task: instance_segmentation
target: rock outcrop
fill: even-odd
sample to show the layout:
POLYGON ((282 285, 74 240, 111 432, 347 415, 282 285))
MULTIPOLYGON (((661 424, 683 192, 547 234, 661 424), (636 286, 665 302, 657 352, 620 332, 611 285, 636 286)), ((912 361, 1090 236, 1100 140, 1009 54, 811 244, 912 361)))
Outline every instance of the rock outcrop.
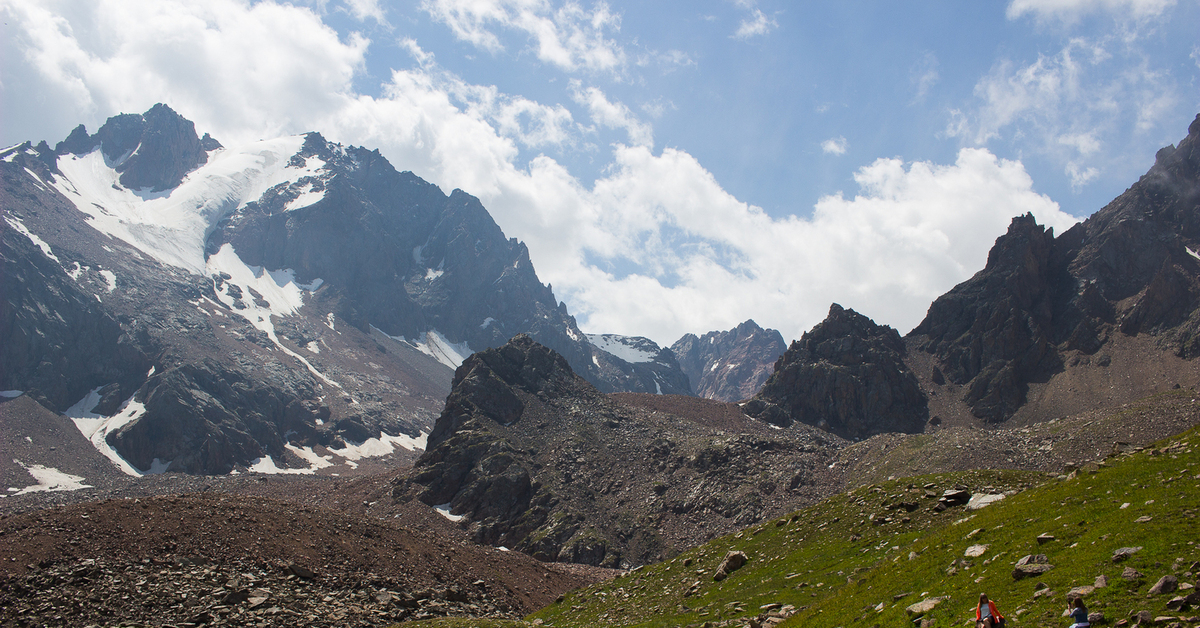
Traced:
POLYGON ((1053 329, 1053 297, 1071 284, 1060 255, 1051 260, 1055 240, 1052 232, 1037 224, 1032 214, 1013 219, 1007 233, 998 240, 989 254, 987 265, 969 281, 961 284, 935 301, 925 319, 909 335, 922 338, 921 349, 938 355, 942 374, 952 382, 968 386, 966 401, 978 417, 999 421, 1009 417, 1024 402, 1029 380, 1061 367, 1057 353, 1051 350, 1053 329))
POLYGON ((542 560, 628 567, 660 559, 716 535, 782 512, 811 496, 815 478, 839 440, 814 429, 777 430, 745 417, 735 406, 693 397, 625 394, 609 397, 575 374, 565 359, 523 334, 502 347, 475 353, 457 369, 452 391, 428 441, 428 447, 409 474, 398 479, 392 495, 399 500, 416 499, 466 519, 475 541, 517 549, 542 560))
POLYGON ((797 422, 818 427, 849 439, 859 439, 883 432, 920 432, 928 417, 927 401, 917 381, 904 363, 905 344, 894 329, 876 324, 864 316, 833 303, 827 318, 792 344, 775 365, 775 371, 754 398, 744 404, 743 409, 747 414, 772 424, 785 427, 797 422))
POLYGON ((684 373, 688 376, 694 393, 705 398, 734 402, 753 397, 774 371, 774 364, 787 348, 782 336, 777 330, 761 328, 751 319, 728 331, 712 331, 699 337, 687 333, 671 346, 684 373))

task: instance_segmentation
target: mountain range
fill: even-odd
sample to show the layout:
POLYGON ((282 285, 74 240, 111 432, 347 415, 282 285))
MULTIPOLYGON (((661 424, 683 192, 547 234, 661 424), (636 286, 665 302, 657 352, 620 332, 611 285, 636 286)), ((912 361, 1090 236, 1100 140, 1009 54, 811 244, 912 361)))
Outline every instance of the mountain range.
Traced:
POLYGON ((499 345, 523 332, 556 351, 601 390, 691 394, 691 386, 671 353, 642 338, 583 334, 549 287, 539 282, 523 243, 506 238, 477 199, 459 190, 448 195, 409 172, 398 172, 376 151, 336 145, 313 133, 226 148, 163 104, 142 114, 123 114, 110 119, 93 135, 80 126, 52 149, 47 143, 19 145, 0 154, 4 215, 0 331, 6 349, 0 362, 0 388, 28 394, 53 411, 67 413, 101 449, 131 473, 169 470, 193 473, 223 473, 246 468, 312 470, 375 452, 417 448, 443 404, 454 368, 473 351, 499 345))
MULTIPOLYGON (((453 615, 512 619, 546 606, 538 616, 624 624, 673 616, 732 625, 755 613, 735 599, 713 608, 710 596, 746 590, 745 574, 765 574, 748 599, 824 602, 826 594, 877 597, 853 583, 918 564, 936 579, 975 574, 959 549, 934 552, 921 535, 1006 537, 1000 523, 969 531, 968 498, 1046 500, 1045 482, 1097 477, 1119 489, 1130 466, 1105 469, 1118 458, 1155 459, 1163 493, 1194 501, 1186 438, 1162 449, 1141 447, 1196 426, 1200 313, 1200 115, 1180 143, 1162 149, 1149 171, 1113 202, 1061 235, 1019 215, 996 241, 983 269, 933 302, 925 319, 907 335, 835 303, 823 321, 786 347, 780 334, 748 321, 731 330, 686 335, 667 348, 641 337, 585 333, 535 273, 524 245, 505 236, 476 198, 457 190, 448 195, 369 150, 330 143, 316 132, 226 148, 162 104, 145 113, 116 115, 92 135, 81 126, 55 146, 28 143, 0 151, 0 472, 9 493, 0 504, 0 572, 0 622, 30 620, 89 625, 118 613, 191 624, 357 621, 363 625, 453 615), (743 552, 753 567, 736 575, 731 548, 779 548, 783 542, 814 554, 803 560, 743 552), (612 584, 554 599, 569 589, 615 577, 612 584), (902 535, 910 564, 888 553, 902 535), (836 532, 837 557, 816 540, 836 532)), ((766 602, 754 621, 773 625, 818 620, 823 609, 766 602)), ((1193 514, 1154 507, 1151 518, 1166 531, 1193 514)), ((1009 573, 1007 550, 997 548, 978 573, 1009 573)), ((1124 509, 1075 482, 1072 500, 1124 509)), ((843 613, 862 620, 891 607, 885 603, 843 613)), ((1042 538, 1010 540, 1037 549, 1042 538)))

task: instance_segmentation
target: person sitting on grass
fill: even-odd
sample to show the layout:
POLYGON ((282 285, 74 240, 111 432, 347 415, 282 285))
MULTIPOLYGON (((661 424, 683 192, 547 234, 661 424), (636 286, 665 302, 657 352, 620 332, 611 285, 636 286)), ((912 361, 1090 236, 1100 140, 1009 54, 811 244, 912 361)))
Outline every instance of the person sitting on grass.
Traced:
POLYGON ((976 620, 975 624, 976 628, 1001 628, 1004 624, 1004 618, 998 611, 994 603, 988 599, 986 594, 981 593, 976 611, 976 620))
POLYGON ((1090 626, 1088 618, 1088 612, 1084 604, 1082 597, 1076 597, 1072 600, 1069 600, 1068 608, 1072 609, 1070 615, 1074 622, 1069 628, 1086 628, 1090 626))

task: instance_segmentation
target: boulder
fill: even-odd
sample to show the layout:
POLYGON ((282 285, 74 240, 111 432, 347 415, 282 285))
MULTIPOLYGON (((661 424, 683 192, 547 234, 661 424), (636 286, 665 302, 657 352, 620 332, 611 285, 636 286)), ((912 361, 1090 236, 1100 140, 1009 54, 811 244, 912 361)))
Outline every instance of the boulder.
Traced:
POLYGON ((1142 549, 1141 545, 1136 547, 1122 547, 1113 552, 1112 559, 1113 562, 1120 562, 1128 558, 1142 549))
POLYGON ((1139 579, 1143 577, 1143 574, 1131 567, 1126 566, 1122 573, 1122 578, 1128 581, 1131 581, 1139 579))
POLYGON ((748 560, 747 556, 744 552, 738 551, 729 551, 726 555, 714 573, 713 577, 714 581, 720 581, 724 579, 733 572, 745 565, 748 560))
POLYGON ((964 555, 968 557, 979 557, 986 553, 990 546, 985 544, 970 545, 964 552, 964 555))
POLYGON ((1178 580, 1176 576, 1172 575, 1165 575, 1156 582, 1151 588, 1148 593, 1150 595, 1159 595, 1171 593, 1178 589, 1178 580))
POLYGON ((939 500, 940 503, 944 504, 948 507, 956 506, 968 503, 971 498, 970 492, 963 489, 947 489, 943 494, 939 500))
POLYGON ((1095 590, 1095 586, 1080 586, 1078 587, 1074 587, 1068 591, 1066 597, 1069 602, 1077 598, 1085 597, 1093 593, 1095 590))
POLYGON ((1012 577, 1016 580, 1020 580, 1024 578, 1039 575, 1047 572, 1054 567, 1048 563, 1047 555, 1027 555, 1018 560, 1012 572, 1012 577))
POLYGON ((1012 573, 1013 580, 1020 580, 1024 578, 1043 574, 1051 570, 1054 565, 1046 564, 1026 564, 1015 567, 1012 573))
POLYGON ((934 597, 924 599, 905 608, 906 612, 910 617, 919 617, 931 611, 948 598, 942 597, 934 597))

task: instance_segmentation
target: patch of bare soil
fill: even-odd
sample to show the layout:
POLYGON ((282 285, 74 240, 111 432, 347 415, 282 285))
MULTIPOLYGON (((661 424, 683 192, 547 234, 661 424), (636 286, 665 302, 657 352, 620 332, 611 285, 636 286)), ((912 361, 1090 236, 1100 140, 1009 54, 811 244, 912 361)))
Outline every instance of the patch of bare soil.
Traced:
POLYGON ((615 572, 577 569, 541 563, 521 554, 477 546, 450 532, 439 515, 411 510, 387 521, 257 496, 210 493, 109 500, 0 516, 0 626, 45 625, 83 626, 120 620, 155 626, 172 624, 376 626, 403 620, 450 615, 520 617, 551 602, 561 593, 611 576, 615 572))
POLYGON ((734 431, 745 431, 749 425, 762 425, 746 416, 737 404, 702 398, 679 395, 659 395, 644 393, 610 393, 609 397, 621 404, 669 414, 684 418, 704 427, 734 431))

